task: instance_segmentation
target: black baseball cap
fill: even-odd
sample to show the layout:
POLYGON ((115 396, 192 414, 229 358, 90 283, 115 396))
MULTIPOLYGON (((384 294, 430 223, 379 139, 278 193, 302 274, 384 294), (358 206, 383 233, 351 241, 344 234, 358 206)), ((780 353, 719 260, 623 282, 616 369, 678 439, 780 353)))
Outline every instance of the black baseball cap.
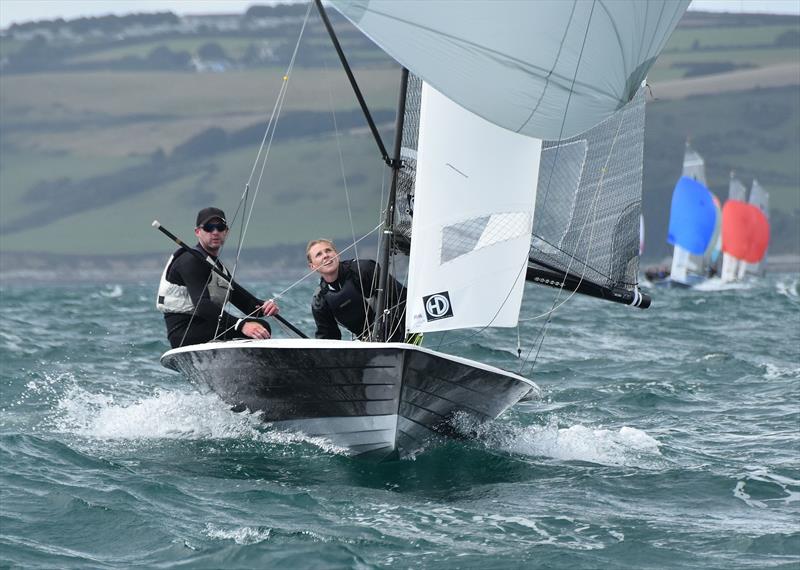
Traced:
POLYGON ((206 223, 215 218, 219 218, 225 223, 227 223, 224 211, 218 208, 212 207, 208 207, 199 211, 197 215, 196 222, 196 227, 202 226, 206 223))

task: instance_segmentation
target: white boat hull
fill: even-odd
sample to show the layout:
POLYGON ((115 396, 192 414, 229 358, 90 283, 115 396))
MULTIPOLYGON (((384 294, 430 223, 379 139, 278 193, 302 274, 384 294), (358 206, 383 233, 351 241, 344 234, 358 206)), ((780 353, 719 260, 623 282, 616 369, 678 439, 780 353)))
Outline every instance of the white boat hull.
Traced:
POLYGON ((355 455, 367 454, 379 457, 404 457, 419 451, 434 434, 446 431, 450 420, 456 413, 464 413, 480 423, 494 419, 536 387, 533 381, 495 367, 404 343, 373 343, 308 339, 277 339, 273 340, 243 340, 209 343, 170 350, 161 357, 162 365, 182 373, 197 386, 209 388, 232 406, 260 413, 264 421, 280 429, 301 432, 308 436, 323 438, 355 455))

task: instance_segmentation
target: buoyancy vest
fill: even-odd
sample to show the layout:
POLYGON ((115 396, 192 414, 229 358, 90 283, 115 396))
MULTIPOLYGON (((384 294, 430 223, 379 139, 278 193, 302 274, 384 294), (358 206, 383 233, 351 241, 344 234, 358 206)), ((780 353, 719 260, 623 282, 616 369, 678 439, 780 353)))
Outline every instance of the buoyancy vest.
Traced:
POLYGON ((315 303, 325 303, 333 314, 336 320, 343 325, 353 334, 360 335, 367 331, 369 326, 374 320, 374 313, 369 300, 362 291, 360 281, 355 271, 347 267, 348 271, 341 282, 341 288, 337 290, 333 288, 328 284, 323 282, 314 298, 315 303))
MULTIPOLYGON (((170 257, 162 273, 158 289, 156 306, 158 310, 164 313, 176 313, 191 314, 194 310, 195 306, 189 293, 188 287, 168 281, 168 273, 174 261, 186 251, 180 250, 170 257)), ((210 279, 207 286, 210 299, 216 304, 222 306, 226 301, 229 284, 223 277, 212 271, 210 279)), ((227 269, 217 261, 216 265, 226 275, 230 275, 227 269)))

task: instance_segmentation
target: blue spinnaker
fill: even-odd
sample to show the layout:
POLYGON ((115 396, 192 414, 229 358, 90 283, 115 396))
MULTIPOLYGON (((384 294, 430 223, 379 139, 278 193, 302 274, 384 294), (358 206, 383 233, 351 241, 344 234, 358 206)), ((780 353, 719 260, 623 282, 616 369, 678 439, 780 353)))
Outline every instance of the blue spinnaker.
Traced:
POLYGON ((687 177, 681 177, 677 183, 673 193, 667 242, 673 245, 677 245, 696 255, 701 255, 705 253, 714 234, 718 215, 712 194, 702 183, 687 177))

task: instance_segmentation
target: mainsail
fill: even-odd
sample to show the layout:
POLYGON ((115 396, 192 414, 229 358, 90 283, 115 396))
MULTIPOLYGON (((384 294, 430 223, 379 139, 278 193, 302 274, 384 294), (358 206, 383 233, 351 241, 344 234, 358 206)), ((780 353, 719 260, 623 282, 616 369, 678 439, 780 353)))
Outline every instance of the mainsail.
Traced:
POLYGON ((640 89, 635 98, 616 114, 580 135, 559 141, 546 141, 543 146, 527 279, 535 283, 573 290, 600 298, 645 307, 637 288, 641 231, 641 198, 645 111, 644 89, 640 89))
MULTIPOLYGON (((687 6, 688 0, 653 2, 618 0, 599 2, 560 0, 490 2, 331 0, 334 7, 409 71, 408 98, 404 100, 406 120, 418 116, 421 124, 418 141, 410 127, 404 125, 394 196, 400 197, 388 207, 401 222, 392 229, 393 248, 410 252, 408 330, 438 330, 451 327, 425 313, 425 302, 450 288, 431 284, 436 271, 471 265, 470 273, 455 272, 459 282, 503 298, 487 307, 483 316, 458 324, 448 315, 445 319, 455 327, 513 324, 526 263, 524 256, 519 276, 499 287, 482 284, 479 272, 515 273, 503 254, 499 265, 483 265, 512 241, 515 245, 535 208, 544 208, 534 219, 533 244, 527 278, 556 277, 567 288, 636 305, 642 302, 637 288, 644 110, 643 80, 687 6), (544 171, 558 173, 537 181, 538 153, 530 152, 539 139, 548 139, 540 158, 544 171), (457 134, 481 118, 499 132, 485 136, 480 129, 457 134), (500 143, 502 129, 521 136, 514 144, 500 143), (447 193, 452 184, 469 184, 470 190, 447 193), (526 185, 527 206, 517 192, 526 185), (563 189, 556 182, 557 175, 568 179, 563 189), (425 104, 416 103, 420 86, 425 104), (465 263, 474 254, 478 263, 465 263)), ((438 307, 448 304, 435 297, 438 307)))

